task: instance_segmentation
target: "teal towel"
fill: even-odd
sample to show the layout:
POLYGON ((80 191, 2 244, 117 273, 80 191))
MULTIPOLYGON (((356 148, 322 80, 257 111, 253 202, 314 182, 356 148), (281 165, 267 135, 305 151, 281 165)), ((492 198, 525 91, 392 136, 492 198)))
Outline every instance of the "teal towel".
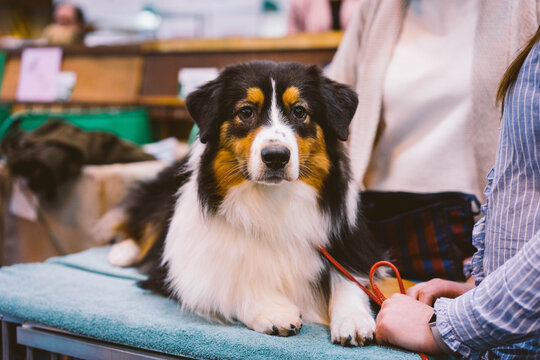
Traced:
POLYGON ((121 278, 135 280, 145 280, 147 276, 138 272, 136 268, 122 268, 113 266, 108 262, 107 257, 111 246, 105 246, 103 247, 98 247, 77 253, 66 256, 53 257, 46 260, 46 263, 60 264, 65 266, 99 274, 121 278))
POLYGON ((69 331, 82 336, 154 351, 198 359, 367 359, 420 359, 418 355, 400 350, 373 345, 361 348, 345 348, 331 343, 328 328, 317 324, 305 324, 298 336, 284 338, 260 334, 250 330, 241 324, 225 325, 211 323, 189 312, 181 311, 177 303, 169 299, 152 294, 136 286, 136 281, 145 278, 133 268, 123 269, 111 267, 107 261, 108 247, 89 250, 69 256, 52 258, 44 263, 32 264, 22 264, 0 268, 0 313, 7 314, 44 325, 69 331))

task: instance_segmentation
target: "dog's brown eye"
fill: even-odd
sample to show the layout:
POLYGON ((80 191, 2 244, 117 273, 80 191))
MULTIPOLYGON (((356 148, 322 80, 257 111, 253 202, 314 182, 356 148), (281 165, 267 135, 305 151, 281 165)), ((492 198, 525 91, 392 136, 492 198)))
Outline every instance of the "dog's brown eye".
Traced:
POLYGON ((252 108, 248 106, 244 106, 239 110, 238 115, 242 120, 247 120, 251 119, 254 115, 253 109, 252 108))
POLYGON ((301 106, 297 106, 293 108, 293 114, 297 119, 302 120, 305 118, 307 113, 305 108, 301 106))

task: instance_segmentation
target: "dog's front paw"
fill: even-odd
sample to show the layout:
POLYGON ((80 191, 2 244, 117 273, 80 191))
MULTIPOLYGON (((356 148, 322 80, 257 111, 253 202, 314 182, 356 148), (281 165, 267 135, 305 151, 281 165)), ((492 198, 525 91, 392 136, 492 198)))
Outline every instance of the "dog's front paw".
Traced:
POLYGON ((344 313, 332 318, 330 326, 332 342, 335 344, 339 344, 350 347, 353 346, 361 346, 369 344, 373 340, 375 329, 375 321, 372 316, 364 311, 352 312, 348 314, 344 313))
POLYGON ((271 335, 288 336, 296 335, 300 332, 302 325, 301 315, 296 307, 285 307, 273 306, 265 309, 264 311, 244 322, 246 326, 258 332, 271 335))
POLYGON ((121 242, 114 244, 111 248, 108 255, 108 259, 110 264, 117 267, 127 267, 136 264, 139 258, 140 254, 140 250, 138 246, 135 241, 131 239, 128 239, 121 242))

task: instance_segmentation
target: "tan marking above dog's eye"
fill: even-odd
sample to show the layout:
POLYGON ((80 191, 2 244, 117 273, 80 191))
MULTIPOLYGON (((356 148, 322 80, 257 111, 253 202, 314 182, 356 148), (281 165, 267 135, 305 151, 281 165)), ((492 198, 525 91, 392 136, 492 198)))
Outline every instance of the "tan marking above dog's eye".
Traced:
POLYGON ((247 95, 246 99, 247 101, 260 106, 264 103, 264 95, 261 89, 257 87, 251 87, 247 89, 247 95))
POLYGON ((286 107, 289 107, 296 103, 299 99, 299 90, 298 88, 294 86, 289 86, 285 91, 282 96, 282 98, 283 102, 286 107))

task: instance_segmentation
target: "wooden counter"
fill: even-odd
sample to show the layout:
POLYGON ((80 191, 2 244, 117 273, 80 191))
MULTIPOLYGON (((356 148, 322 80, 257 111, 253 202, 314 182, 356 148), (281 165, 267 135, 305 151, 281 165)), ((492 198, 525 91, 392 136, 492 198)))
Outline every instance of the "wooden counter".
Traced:
POLYGON ((14 101, 19 77, 21 50, 8 50, 3 83, 0 93, 0 102, 11 102, 19 109, 36 106, 87 107, 111 104, 123 106, 143 105, 152 109, 151 119, 162 122, 182 122, 191 121, 182 102, 175 98, 178 90, 177 76, 179 69, 187 67, 216 67, 221 68, 227 65, 254 60, 291 61, 324 66, 330 62, 343 35, 340 31, 321 34, 300 34, 279 38, 192 39, 150 42, 138 45, 87 47, 76 46, 63 48, 62 71, 74 71, 77 75, 77 81, 70 101, 63 103, 38 104, 34 103, 21 103, 14 101))

